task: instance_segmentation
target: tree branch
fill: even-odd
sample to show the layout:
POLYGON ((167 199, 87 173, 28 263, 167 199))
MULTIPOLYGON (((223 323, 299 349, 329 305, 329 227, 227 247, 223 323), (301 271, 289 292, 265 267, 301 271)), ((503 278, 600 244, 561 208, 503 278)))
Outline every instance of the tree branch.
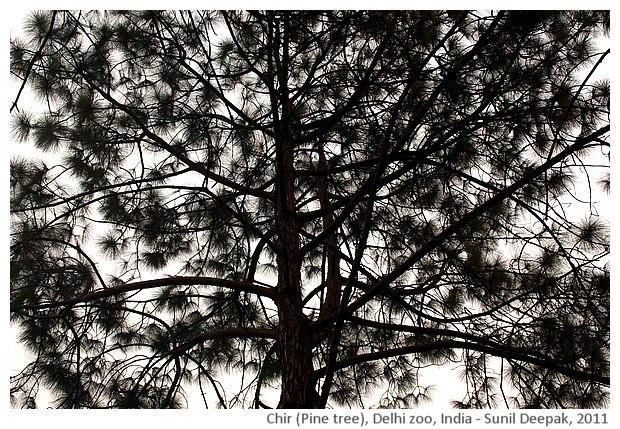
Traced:
POLYGON ((468 213, 437 235, 429 242, 424 245, 391 272, 379 280, 363 295, 347 307, 347 314, 352 314, 368 302, 382 290, 412 267, 424 257, 439 246, 443 241, 492 208, 502 201, 511 197, 514 193, 559 162, 583 148, 591 142, 599 138, 610 131, 610 126, 606 125, 589 135, 578 139, 572 144, 512 184, 496 194, 485 202, 468 213))
POLYGON ((17 95, 10 108, 10 114, 16 107, 17 109, 17 104, 22 92, 23 92, 29 76, 35 63, 42 55, 43 50, 49 39, 53 30, 56 17, 57 11, 53 10, 50 25, 48 30, 39 48, 30 61, 24 77, 17 95))
MULTIPOLYGON (((371 361, 410 354, 423 353, 437 350, 448 349, 462 349, 473 350, 510 360, 517 360, 535 365, 552 370, 572 378, 610 386, 610 377, 593 374, 562 366, 555 363, 548 358, 542 358, 523 353, 521 350, 511 348, 504 346, 500 348, 466 341, 452 340, 443 340, 431 343, 397 348, 370 353, 362 354, 340 360, 335 365, 336 370, 342 369, 350 366, 371 361)), ((315 371, 314 377, 319 378, 325 375, 329 371, 326 366, 315 371)))
POLYGON ((270 298, 274 298, 274 290, 269 287, 257 285, 253 283, 242 281, 238 281, 209 277, 186 277, 176 276, 178 277, 159 278, 159 279, 139 281, 112 287, 83 295, 77 297, 69 300, 55 303, 15 306, 11 305, 11 311, 36 310, 60 307, 63 306, 71 306, 129 292, 138 291, 160 287, 173 286, 193 285, 214 286, 226 288, 237 291, 252 293, 270 298))
POLYGON ((209 340, 221 338, 229 338, 233 337, 242 338, 264 338, 277 339, 277 333, 275 329, 259 328, 231 327, 229 328, 223 328, 215 331, 207 332, 201 334, 168 352, 168 356, 178 356, 198 344, 209 340))

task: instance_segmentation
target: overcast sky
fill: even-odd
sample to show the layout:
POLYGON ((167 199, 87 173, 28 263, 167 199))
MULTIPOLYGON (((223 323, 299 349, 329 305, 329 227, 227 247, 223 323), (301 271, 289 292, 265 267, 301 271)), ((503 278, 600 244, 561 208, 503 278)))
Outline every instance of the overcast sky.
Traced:
MULTIPOLYGON (((455 386, 461 387, 463 383, 457 379, 457 371, 446 368, 426 372, 421 384, 437 384, 433 402, 423 409, 446 409, 451 399, 462 399, 462 393, 455 391, 455 386)), ((44 2, 20 1, 21 9, 4 8, 2 18, 6 31, 11 33, 21 25, 25 11, 33 9, 56 7, 69 8, 85 7, 85 2, 44 2)), ((383 1, 379 6, 376 2, 339 2, 316 0, 311 5, 314 9, 323 6, 330 8, 383 8, 398 8, 410 6, 412 3, 383 1)), ((14 345, 14 337, 8 328, 3 332, 5 344, 11 345, 4 348, 5 367, 13 374, 22 361, 23 351, 14 345)), ((467 2, 449 2, 435 1, 432 7, 465 8, 479 8, 505 6, 511 8, 529 6, 526 2, 505 2, 499 5, 497 1, 467 2)), ((567 9, 571 8, 612 9, 617 7, 609 1, 567 1, 559 2, 553 1, 544 3, 545 8, 567 9)), ((277 8, 291 3, 277 2, 216 2, 208 4, 214 8, 220 7, 233 8, 249 5, 255 7, 277 8)), ((110 9, 123 8, 166 8, 165 2, 129 2, 111 1, 105 3, 105 7, 110 9)), ((8 168, 8 158, 15 153, 28 153, 26 146, 12 144, 9 139, 9 151, 5 164, 8 168)), ((19 86, 12 80, 6 90, 8 106, 14 100, 19 86)), ((67 423, 61 418, 56 422, 57 415, 51 421, 46 417, 40 415, 35 417, 37 421, 46 423, 55 422, 50 427, 67 423)), ((175 2, 174 6, 194 8, 206 6, 195 2, 175 2)), ((8 277, 8 265, 9 257, 8 246, 4 246, 1 252, 6 263, 4 271, 8 277)), ((609 213, 610 197, 599 206, 600 214, 609 213)), ((8 197, 2 201, 8 230, 9 220, 8 197)), ((616 70, 613 66, 616 62, 613 57, 605 61, 605 70, 616 70)), ((227 414, 226 424, 230 426, 234 419, 243 417, 227 414)), ((8 44, 6 40, 4 45, 7 51, 3 57, 7 63, 5 70, 8 70, 8 44)), ((3 305, 4 321, 9 319, 8 305, 3 305)), ((612 340, 612 355, 619 356, 620 352, 612 340)), ((9 136, 8 130, 9 116, 5 115, 5 136, 9 136)), ((612 313, 612 326, 616 326, 620 317, 612 313)), ((164 424, 167 417, 159 415, 157 427, 164 424)), ((5 189, 9 190, 8 173, 3 176, 5 189)), ((616 292, 612 296, 612 305, 620 303, 616 292)), ((20 107, 28 98, 28 94, 21 94, 20 107)), ((117 418, 126 424, 126 414, 118 414, 117 418)), ((86 4, 93 8, 104 3, 95 2, 86 4)), ((612 405, 618 402, 612 388, 612 405)), ((612 27, 615 28, 615 17, 618 13, 612 13, 612 27)), ((617 264, 612 260, 612 274, 617 264)), ((166 424, 179 424, 176 419, 166 424)), ((100 427, 101 422, 95 422, 94 427, 100 427)), ((538 3, 531 2, 532 6, 537 7, 538 3)), ((201 399, 194 397, 191 402, 201 399)), ((614 96, 612 107, 616 104, 614 96)), ((200 402, 196 408, 202 408, 200 402)), ((612 47, 616 46, 614 40, 612 47)))

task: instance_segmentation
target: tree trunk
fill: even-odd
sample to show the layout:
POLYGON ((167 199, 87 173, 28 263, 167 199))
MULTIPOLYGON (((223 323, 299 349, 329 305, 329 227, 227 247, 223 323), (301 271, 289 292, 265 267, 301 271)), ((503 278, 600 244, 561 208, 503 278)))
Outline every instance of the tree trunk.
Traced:
POLYGON ((279 311, 280 321, 280 335, 282 378, 282 390, 278 408, 315 408, 317 400, 315 385, 316 381, 313 376, 313 372, 311 335, 308 328, 308 322, 302 311, 301 302, 298 294, 284 292, 281 296, 279 311))
POLYGON ((314 387, 317 381, 313 378, 312 339, 308 319, 303 312, 301 278, 301 262, 298 220, 296 214, 294 160, 295 143, 292 137, 291 126, 293 107, 289 98, 288 81, 288 69, 283 65, 288 64, 288 24, 286 20, 275 19, 270 28, 271 37, 269 67, 268 74, 279 83, 270 85, 270 98, 273 106, 282 105, 281 117, 276 109, 273 110, 274 138, 276 146, 275 219, 278 237, 277 246, 278 290, 276 300, 279 318, 279 338, 281 354, 282 382, 281 398, 277 408, 315 408, 319 400, 314 387))
POLYGON ((278 294, 276 300, 279 316, 279 332, 281 351, 282 373, 282 390, 279 408, 315 408, 317 396, 314 389, 312 354, 312 338, 309 328, 309 321, 303 312, 301 280, 301 260, 297 220, 295 214, 293 163, 293 149, 291 144, 284 144, 283 149, 278 156, 278 179, 276 187, 276 224, 278 232, 278 254, 277 258, 278 274, 278 294))
POLYGON ((281 351, 282 373, 282 390, 279 408, 314 408, 317 400, 314 388, 312 353, 312 338, 309 328, 309 321, 303 312, 301 278, 301 262, 298 226, 295 211, 294 177, 293 168, 293 146, 288 139, 283 139, 282 150, 277 154, 278 176, 276 187, 276 225, 278 233, 278 254, 277 258, 278 274, 278 294, 276 300, 279 316, 279 332, 281 351))
MULTIPOLYGON (((340 306, 341 292, 340 259, 335 250, 338 246, 335 232, 325 239, 326 247, 325 251, 327 256, 326 261, 327 265, 326 282, 326 290, 325 299, 321 307, 319 318, 321 320, 335 316, 340 306)), ((326 176, 320 175, 317 182, 317 195, 320 203, 320 207, 323 211, 329 207, 328 190, 326 176)), ((322 147, 318 146, 318 152, 319 156, 318 171, 323 173, 327 168, 326 158, 322 147)), ((323 226, 325 231, 333 227, 334 221, 333 215, 328 211, 323 217, 323 226)))

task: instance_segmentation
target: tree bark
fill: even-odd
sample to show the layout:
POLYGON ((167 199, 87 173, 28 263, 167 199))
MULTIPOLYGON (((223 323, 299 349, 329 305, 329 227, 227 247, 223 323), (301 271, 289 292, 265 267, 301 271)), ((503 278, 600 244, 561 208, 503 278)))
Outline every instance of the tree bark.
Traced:
POLYGON ((276 225, 278 233, 278 254, 277 258, 278 274, 278 289, 276 301, 279 315, 279 334, 281 350, 282 372, 282 390, 279 408, 315 408, 316 394, 314 388, 312 353, 312 337, 309 327, 309 321, 303 312, 301 278, 301 263, 298 225, 295 214, 294 176, 293 167, 293 146, 288 139, 284 139, 278 155, 278 178, 276 188, 276 225))
POLYGON ((277 408, 315 408, 317 402, 312 355, 312 338, 308 319, 303 312, 302 295, 300 237, 299 222, 296 215, 294 158, 295 152, 295 142, 292 136, 291 122, 293 107, 289 97, 287 64, 288 60, 288 25, 286 20, 281 21, 274 16, 274 20, 270 23, 269 64, 268 75, 274 80, 269 85, 272 106, 282 106, 281 115, 276 108, 273 112, 274 138, 276 147, 275 222, 277 233, 277 252, 278 284, 275 301, 278 309, 279 321, 279 339, 281 358, 282 382, 280 401, 277 408))
POLYGON ((278 177, 276 185, 276 226, 278 233, 278 253, 277 257, 278 275, 278 289, 276 301, 279 315, 279 331, 282 367, 282 390, 279 408, 314 408, 316 401, 316 394, 314 388, 312 353, 312 337, 309 327, 309 322, 303 311, 302 296, 300 247, 298 222, 295 215, 294 172, 294 150, 292 142, 284 131, 277 159, 278 177))
POLYGON ((316 408, 317 395, 314 386, 316 382, 313 376, 312 349, 311 336, 308 326, 307 320, 302 311, 300 295, 291 290, 284 290, 279 301, 279 315, 280 319, 279 332, 281 351, 282 379, 282 387, 280 401, 277 408, 316 408))
MULTIPOLYGON (((337 246, 336 234, 335 232, 325 239, 327 256, 326 260, 327 264, 326 287, 325 299, 322 305, 319 320, 323 320, 336 315, 340 306, 341 290, 340 260, 335 250, 337 246)), ((320 204, 321 211, 329 206, 328 192, 326 176, 321 175, 318 179, 317 184, 317 194, 320 204)), ((319 156, 318 171, 322 172, 327 169, 326 158, 322 147, 318 146, 318 150, 319 156)), ((333 215, 329 212, 323 214, 323 226, 324 230, 328 230, 332 228, 334 221, 333 215)))

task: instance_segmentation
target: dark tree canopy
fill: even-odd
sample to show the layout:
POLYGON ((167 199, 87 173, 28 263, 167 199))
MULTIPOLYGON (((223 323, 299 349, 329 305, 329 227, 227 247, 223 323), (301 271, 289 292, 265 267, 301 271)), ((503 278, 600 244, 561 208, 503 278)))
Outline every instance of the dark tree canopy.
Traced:
POLYGON ((507 407, 584 408, 608 406, 610 325, 608 225, 597 209, 597 191, 608 191, 609 82, 596 76, 608 53, 597 42, 609 34, 609 13, 598 11, 290 11, 240 12, 184 11, 82 12, 48 11, 29 14, 21 36, 11 39, 11 74, 18 87, 11 102, 12 138, 34 145, 34 156, 12 157, 10 177, 11 247, 10 315, 29 354, 23 369, 11 377, 11 398, 15 407, 34 407, 42 388, 51 391, 54 407, 115 408, 170 408, 187 406, 187 389, 200 388, 209 407, 412 407, 433 397, 419 376, 425 367, 460 367, 465 394, 452 405, 464 408, 507 407), (35 106, 24 102, 26 92, 37 97, 35 106), (225 374, 236 375, 242 382, 230 385, 225 374))

